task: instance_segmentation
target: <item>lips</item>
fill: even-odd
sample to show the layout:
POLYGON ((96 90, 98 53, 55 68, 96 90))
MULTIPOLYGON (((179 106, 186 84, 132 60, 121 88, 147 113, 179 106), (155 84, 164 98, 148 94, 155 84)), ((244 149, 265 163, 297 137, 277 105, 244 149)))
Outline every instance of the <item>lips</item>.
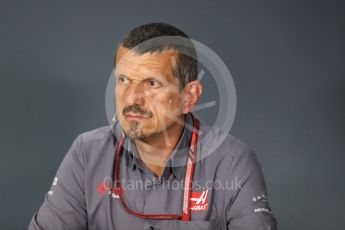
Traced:
POLYGON ((150 117, 146 115, 147 116, 140 114, 132 113, 128 113, 126 114, 125 115, 126 119, 131 120, 145 120, 150 118, 150 117))

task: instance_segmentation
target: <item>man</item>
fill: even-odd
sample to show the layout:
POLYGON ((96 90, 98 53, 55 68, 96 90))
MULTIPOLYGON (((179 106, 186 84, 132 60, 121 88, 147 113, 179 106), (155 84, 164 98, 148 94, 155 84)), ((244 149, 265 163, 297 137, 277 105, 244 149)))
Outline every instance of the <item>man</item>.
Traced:
POLYGON ((29 229, 217 229, 245 230, 258 229, 276 229, 276 222, 268 203, 264 179, 255 154, 246 144, 227 134, 224 140, 224 134, 218 129, 209 127, 197 119, 191 112, 202 94, 202 85, 197 79, 197 69, 196 52, 186 34, 171 25, 160 23, 151 23, 136 28, 126 35, 118 47, 116 54, 114 75, 115 79, 116 119, 111 127, 102 127, 79 135, 67 153, 58 170, 50 190, 38 212, 32 218, 29 229), (181 38, 186 46, 177 45, 175 41, 181 38))

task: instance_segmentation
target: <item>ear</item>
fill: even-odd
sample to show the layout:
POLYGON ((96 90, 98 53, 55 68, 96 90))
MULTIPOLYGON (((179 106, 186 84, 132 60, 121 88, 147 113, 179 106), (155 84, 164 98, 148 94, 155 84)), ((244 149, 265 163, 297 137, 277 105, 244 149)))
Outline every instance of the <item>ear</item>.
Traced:
POLYGON ((201 83, 197 80, 193 80, 195 81, 188 82, 185 86, 183 90, 183 96, 182 94, 183 99, 182 103, 182 112, 185 114, 191 111, 195 105, 196 105, 202 93, 202 87, 201 83))

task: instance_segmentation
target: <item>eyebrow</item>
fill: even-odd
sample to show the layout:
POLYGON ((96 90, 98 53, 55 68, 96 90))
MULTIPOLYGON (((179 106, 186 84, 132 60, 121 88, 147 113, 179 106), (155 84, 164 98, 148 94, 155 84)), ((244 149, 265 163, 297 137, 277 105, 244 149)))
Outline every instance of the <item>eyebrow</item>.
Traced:
MULTIPOLYGON (((163 79, 159 77, 156 76, 158 75, 152 75, 154 76, 147 77, 143 79, 137 81, 144 81, 152 79, 158 80, 162 83, 169 82, 165 79, 163 79)), ((116 75, 115 73, 115 77, 119 77, 121 76, 125 77, 130 80, 134 80, 133 79, 124 74, 120 74, 116 75)))

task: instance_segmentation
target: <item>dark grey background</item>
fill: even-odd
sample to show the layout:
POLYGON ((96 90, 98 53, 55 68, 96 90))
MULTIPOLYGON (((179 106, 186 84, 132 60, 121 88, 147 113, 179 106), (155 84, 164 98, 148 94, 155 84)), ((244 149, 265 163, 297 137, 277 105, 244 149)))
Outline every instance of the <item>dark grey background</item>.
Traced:
POLYGON ((125 32, 141 24, 154 21, 163 21, 178 26, 193 38, 207 45, 221 57, 231 70, 236 85, 238 100, 238 110, 231 133, 251 146, 256 152, 262 165, 267 184, 271 205, 278 220, 280 229, 342 229, 345 217, 344 143, 345 91, 344 43, 345 39, 344 1, 184 1, 101 1, 26 1, 2 0, 0 7, 0 77, 0 106, 1 110, 0 129, 1 152, 0 217, 1 229, 25 229, 34 213, 40 206, 62 159, 74 139, 79 133, 107 124, 104 105, 105 88, 112 66, 114 48, 125 32))

